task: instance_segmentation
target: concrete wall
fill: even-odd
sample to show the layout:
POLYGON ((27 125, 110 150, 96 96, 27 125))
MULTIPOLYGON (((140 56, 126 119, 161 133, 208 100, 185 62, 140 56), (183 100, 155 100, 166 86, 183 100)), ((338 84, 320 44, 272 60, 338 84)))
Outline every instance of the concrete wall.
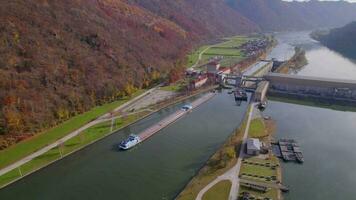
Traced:
POLYGON ((273 62, 268 62, 268 63, 254 73, 253 76, 260 77, 262 77, 269 73, 272 69, 273 65, 273 62))
POLYGON ((254 94, 254 101, 257 102, 262 102, 266 101, 266 95, 268 91, 269 87, 269 82, 267 81, 264 81, 260 82, 254 94))
POLYGON ((312 77, 293 75, 278 74, 274 73, 270 73, 264 77, 270 82, 269 92, 276 94, 289 94, 295 96, 307 97, 320 98, 320 99, 352 102, 356 102, 356 81, 350 80, 330 79, 326 78, 312 77))

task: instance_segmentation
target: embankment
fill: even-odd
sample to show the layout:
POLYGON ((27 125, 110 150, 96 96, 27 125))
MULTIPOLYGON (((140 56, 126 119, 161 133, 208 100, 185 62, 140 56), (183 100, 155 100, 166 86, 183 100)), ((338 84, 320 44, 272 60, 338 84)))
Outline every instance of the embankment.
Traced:
POLYGON ((286 74, 288 74, 292 72, 297 72, 301 69, 306 65, 308 64, 308 62, 305 54, 305 50, 302 49, 298 47, 295 47, 295 53, 291 59, 284 63, 275 70, 275 72, 286 74))

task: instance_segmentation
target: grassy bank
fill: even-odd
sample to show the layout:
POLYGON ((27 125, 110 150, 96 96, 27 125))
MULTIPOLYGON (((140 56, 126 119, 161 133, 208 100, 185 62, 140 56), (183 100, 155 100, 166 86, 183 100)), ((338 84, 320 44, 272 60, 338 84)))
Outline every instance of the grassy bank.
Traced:
MULTIPOLYGON (((281 174, 280 166, 278 158, 274 156, 270 151, 269 153, 264 155, 260 157, 259 156, 247 157, 243 159, 239 175, 240 179, 253 181, 259 183, 259 182, 264 183, 275 184, 279 181, 281 181, 281 174)), ((257 118, 252 120, 250 126, 249 137, 258 138, 266 144, 270 143, 273 134, 275 130, 275 122, 271 120, 265 120, 261 118, 257 118)), ((280 199, 280 190, 273 188, 269 188, 267 192, 261 192, 245 187, 241 184, 239 191, 240 198, 244 192, 247 192, 256 199, 262 199, 267 198, 276 199, 280 199)))
POLYGON ((249 136, 253 138, 262 138, 268 136, 268 133, 266 133, 265 128, 264 120, 259 118, 255 119, 254 118, 251 122, 249 132, 249 136))
POLYGON ((204 200, 226 200, 228 199, 231 187, 231 182, 227 180, 219 182, 215 185, 204 194, 202 198, 204 200))
POLYGON ((197 62, 199 58, 199 54, 206 49, 210 47, 209 45, 204 45, 206 46, 202 46, 198 48, 198 49, 194 51, 190 54, 188 56, 188 60, 187 67, 191 67, 193 65, 197 62))
MULTIPOLYGON (((110 134, 111 132, 111 121, 107 121, 96 125, 87 129, 81 133, 77 136, 72 138, 59 147, 54 148, 40 156, 23 165, 18 168, 11 171, 1 176, 0 177, 0 187, 10 183, 39 169, 51 163, 84 147, 110 134)), ((147 115, 149 112, 143 112, 136 114, 127 116, 125 119, 119 118, 114 121, 114 130, 118 130, 139 119, 147 115)))
POLYGON ((199 54, 200 54, 204 51, 205 51, 202 55, 199 65, 205 63, 212 58, 218 56, 223 56, 223 60, 222 58, 221 63, 223 66, 228 66, 237 63, 247 57, 244 54, 241 50, 241 45, 252 39, 256 39, 256 37, 240 36, 233 36, 235 37, 225 38, 224 37, 224 41, 220 43, 212 45, 206 45, 201 47, 189 55, 188 56, 188 65, 189 67, 193 65, 197 62, 199 58, 199 54))
POLYGON ((149 107, 155 111, 143 111, 139 113, 128 115, 124 117, 115 119, 113 126, 113 132, 110 131, 112 122, 110 121, 101 123, 89 128, 85 130, 77 136, 72 138, 59 147, 54 148, 42 155, 21 166, 20 167, 9 172, 0 177, 0 188, 6 185, 48 165, 91 144, 130 124, 131 124, 161 109, 166 107, 177 103, 200 93, 207 92, 215 87, 207 87, 197 91, 188 96, 181 96, 176 98, 172 100, 163 101, 149 107))
POLYGON ((134 94, 131 98, 127 97, 117 101, 111 103, 96 107, 89 111, 80 115, 74 117, 57 126, 42 133, 36 135, 30 138, 10 147, 4 150, 0 151, 0 168, 5 167, 30 154, 54 142, 72 132, 78 129, 84 125, 105 114, 125 103, 131 99, 142 94, 145 90, 140 90, 134 94))

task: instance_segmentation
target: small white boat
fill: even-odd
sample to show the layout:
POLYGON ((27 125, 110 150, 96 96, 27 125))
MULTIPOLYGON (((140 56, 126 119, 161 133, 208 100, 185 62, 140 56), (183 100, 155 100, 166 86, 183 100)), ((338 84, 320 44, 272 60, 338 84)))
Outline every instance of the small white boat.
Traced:
POLYGON ((127 150, 135 146, 141 142, 141 140, 139 136, 135 135, 131 134, 133 135, 131 135, 125 140, 120 143, 119 148, 125 150, 127 150))
POLYGON ((185 111, 188 111, 192 109, 193 108, 192 105, 188 104, 183 106, 182 107, 181 109, 185 111))

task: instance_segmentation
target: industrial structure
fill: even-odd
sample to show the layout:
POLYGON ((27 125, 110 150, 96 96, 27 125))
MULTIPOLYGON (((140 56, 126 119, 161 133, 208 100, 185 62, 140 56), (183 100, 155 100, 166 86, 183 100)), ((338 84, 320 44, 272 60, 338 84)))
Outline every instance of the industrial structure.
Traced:
POLYGON ((272 95, 279 95, 288 97, 314 99, 327 102, 334 103, 345 103, 349 104, 354 105, 356 104, 356 81, 352 80, 336 79, 305 76, 286 74, 273 73, 269 73, 263 78, 270 83, 268 93, 272 95))

